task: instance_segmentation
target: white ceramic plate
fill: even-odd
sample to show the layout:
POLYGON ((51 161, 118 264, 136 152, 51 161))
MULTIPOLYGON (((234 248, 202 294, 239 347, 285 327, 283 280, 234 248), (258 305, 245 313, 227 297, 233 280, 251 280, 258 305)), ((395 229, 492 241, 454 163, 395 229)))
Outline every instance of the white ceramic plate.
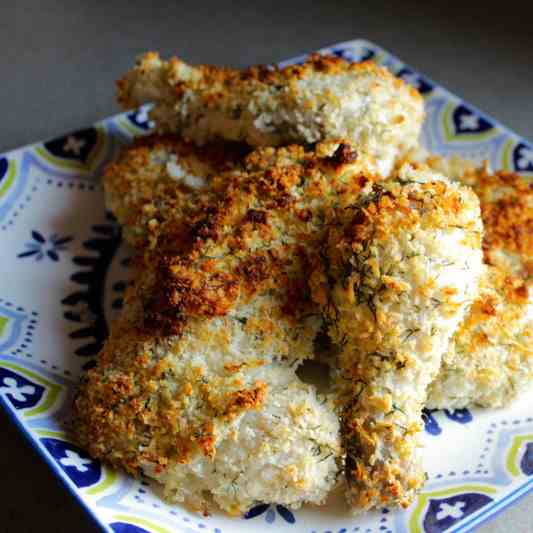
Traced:
MULTIPOLYGON (((71 442, 65 432, 74 390, 81 370, 93 360, 107 334, 110 316, 121 304, 129 252, 121 242, 119 229, 104 211, 100 172, 121 146, 150 131, 145 108, 135 112, 114 116, 90 127, 47 142, 25 147, 0 156, 0 278, 3 282, 0 291, 0 402, 38 451, 104 530, 119 533, 148 532, 301 532, 416 532, 467 531, 501 510, 533 488, 533 417, 530 409, 533 394, 502 410, 467 410, 436 412, 427 415, 424 453, 429 479, 421 494, 407 511, 381 510, 356 518, 350 516, 339 494, 323 508, 305 507, 294 512, 278 505, 257 505, 244 518, 229 518, 218 513, 205 518, 188 512, 183 507, 168 505, 158 496, 157 487, 146 481, 135 480, 100 464, 71 442)), ((533 173, 533 146, 372 43, 356 40, 323 49, 352 60, 372 58, 417 87, 426 99, 427 118, 423 133, 423 144, 432 151, 446 155, 455 153, 478 160, 488 159, 493 169, 516 170, 530 177, 533 173)))

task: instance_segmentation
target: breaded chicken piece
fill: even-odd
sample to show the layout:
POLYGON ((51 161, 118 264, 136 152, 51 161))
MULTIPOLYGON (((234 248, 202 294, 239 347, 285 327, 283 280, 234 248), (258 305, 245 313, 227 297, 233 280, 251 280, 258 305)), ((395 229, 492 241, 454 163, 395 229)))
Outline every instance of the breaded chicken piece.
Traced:
POLYGON ((155 52, 149 52, 139 58, 135 67, 117 82, 119 102, 125 110, 151 101, 155 104, 150 113, 159 132, 176 132, 201 144, 216 138, 234 141, 244 141, 252 146, 277 146, 292 143, 315 143, 320 141, 347 140, 357 151, 363 151, 373 158, 376 171, 385 176, 389 173, 396 159, 417 144, 424 115, 423 100, 418 92, 384 68, 371 62, 351 63, 334 56, 311 55, 305 63, 280 69, 273 67, 252 67, 243 71, 206 65, 193 67, 176 58, 164 62, 155 52))
POLYGON ((479 165, 456 156, 445 158, 432 154, 421 148, 417 148, 406 154, 407 161, 416 161, 424 164, 453 180, 472 187, 480 199, 480 204, 485 231, 483 246, 485 262, 521 278, 530 284, 533 277, 533 184, 531 180, 516 173, 505 171, 490 172, 487 163, 479 165))
POLYGON ((501 407, 532 385, 533 379, 533 304, 524 281, 509 274, 497 267, 488 266, 482 279, 481 292, 467 314, 466 319, 455 334, 438 376, 430 387, 426 407, 456 409, 476 405, 487 407, 501 407))
POLYGON ((123 234, 126 240, 136 248, 142 248, 150 241, 155 242, 161 226, 170 218, 181 216, 197 208, 198 202, 207 197, 211 197, 219 188, 224 186, 223 179, 225 173, 231 170, 236 170, 249 149, 235 143, 213 143, 200 147, 184 140, 177 135, 151 136, 136 139, 132 145, 123 148, 116 161, 106 168, 103 179, 106 207, 112 212, 123 227, 123 234))
POLYGON ((529 387, 533 381, 533 290, 531 286, 533 271, 533 189, 524 178, 516 174, 501 172, 490 174, 484 166, 478 169, 470 169, 457 179, 473 187, 479 198, 484 228, 483 250, 486 267, 481 293, 471 308, 464 322, 455 335, 449 353, 445 356, 442 370, 430 389, 427 406, 431 408, 460 408, 472 405, 491 407, 503 406, 529 387))
POLYGON ((78 432, 82 443, 93 456, 101 458, 134 474, 141 472, 163 483, 165 496, 171 501, 184 502, 194 510, 208 512, 207 491, 223 510, 231 514, 243 513, 257 501, 275 502, 297 507, 304 501, 320 503, 335 484, 338 475, 340 451, 338 419, 331 408, 312 386, 300 382, 289 363, 273 361, 286 346, 297 350, 298 340, 283 338, 290 321, 274 316, 275 310, 267 297, 258 298, 223 316, 207 320, 199 318, 191 320, 180 336, 155 335, 143 325, 143 308, 137 295, 130 295, 125 312, 113 327, 111 336, 99 357, 98 366, 88 374, 76 402, 78 432), (267 331, 280 325, 284 331, 267 331))
POLYGON ((342 456, 337 414, 313 388, 300 382, 293 369, 303 358, 312 356, 313 341, 321 325, 320 311, 310 298, 308 286, 309 256, 320 244, 332 198, 352 197, 371 181, 362 175, 361 164, 347 145, 320 146, 318 153, 306 153, 301 146, 262 149, 246 158, 243 170, 226 179, 226 191, 195 212, 166 221, 155 246, 147 248, 126 301, 126 307, 92 369, 83 380, 75 405, 79 440, 92 455, 134 473, 144 472, 164 483, 167 497, 206 510, 208 492, 223 509, 233 514, 247 510, 256 500, 298 506, 305 502, 321 503, 335 484, 342 456))
POLYGON ((421 411, 426 400, 427 387, 439 371, 442 357, 448 350, 451 337, 463 319, 469 305, 476 296, 482 267, 481 237, 482 229, 478 199, 471 190, 430 171, 405 165, 393 179, 374 184, 372 191, 340 206, 330 224, 328 246, 311 280, 315 300, 320 303, 329 322, 329 333, 338 348, 336 384, 341 418, 341 428, 346 455, 346 476, 349 486, 347 496, 349 504, 357 511, 392 504, 409 505, 425 478, 417 451, 421 426, 421 411))
POLYGON ((449 352, 445 355, 441 372, 429 389, 427 408, 462 408, 470 406, 500 407, 510 402, 531 385, 533 378, 533 344, 530 339, 533 323, 533 291, 531 287, 533 270, 533 188, 526 178, 513 173, 503 171, 491 173, 486 163, 479 165, 456 156, 445 158, 430 153, 420 147, 407 154, 409 159, 425 163, 434 170, 472 187, 479 197, 484 229, 483 249, 486 266, 480 296, 474 303, 452 341, 449 352))
POLYGON ((485 232, 483 241, 484 259, 487 264, 499 267, 503 270, 521 278, 530 286, 533 281, 533 184, 519 174, 503 171, 490 173, 485 166, 473 171, 466 172, 459 178, 461 182, 472 187, 480 199, 481 211, 485 232))
POLYGON ((481 166, 473 161, 455 154, 448 157, 444 157, 440 155, 431 152, 419 144, 407 152, 404 157, 397 160, 396 167, 396 171, 405 164, 411 164, 424 165, 429 167, 434 171, 445 176, 452 181, 460 181, 464 174, 480 171, 481 166))

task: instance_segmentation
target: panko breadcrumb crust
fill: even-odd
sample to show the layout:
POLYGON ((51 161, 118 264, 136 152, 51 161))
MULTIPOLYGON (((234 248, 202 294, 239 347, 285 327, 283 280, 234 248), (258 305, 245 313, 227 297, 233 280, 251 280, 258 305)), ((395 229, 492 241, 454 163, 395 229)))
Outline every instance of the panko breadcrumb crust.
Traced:
POLYGON ((439 376, 431 385, 426 406, 430 408, 458 409, 474 405, 486 407, 500 407, 508 403, 527 388, 533 382, 533 305, 528 294, 528 288, 523 280, 497 267, 487 265, 479 295, 470 308, 464 321, 455 334, 448 352, 445 356, 439 376))
MULTIPOLYGON (((527 280, 533 245, 529 242, 533 233, 533 190, 522 176, 504 172, 490 174, 485 167, 477 167, 457 158, 445 160, 439 156, 426 156, 421 159, 431 167, 473 187, 480 199, 484 230, 483 245, 486 263, 492 266, 485 275, 482 292, 456 334, 439 374, 429 392, 427 408, 459 408, 474 405, 501 406, 515 398, 532 380, 531 371, 533 346, 528 336, 532 326, 526 287, 515 274, 520 274, 527 280), (504 254, 518 254, 520 263, 511 272, 504 254), (480 310, 494 308, 491 317, 480 310), (512 295, 523 293, 521 298, 512 295), (495 303, 487 307, 488 301, 495 303)), ((154 135, 139 139, 132 145, 124 148, 116 162, 107 168, 104 179, 107 204, 122 225, 125 237, 133 245, 140 248, 156 242, 161 229, 172 218, 186 218, 186 214, 195 210, 202 201, 208 202, 224 188, 226 175, 244 168, 245 146, 226 142, 198 147, 176 135, 154 135), (191 185, 186 181, 188 175, 199 179, 191 185)), ((345 144, 330 159, 330 164, 345 165, 357 156, 349 145, 345 144)))
POLYGON ((304 143, 345 139, 355 148, 371 156, 378 172, 385 176, 389 173, 396 159, 416 145, 424 116, 423 99, 417 91, 382 67, 370 62, 352 63, 335 56, 312 54, 305 63, 282 68, 259 66, 241 70, 206 65, 190 66, 176 57, 164 62, 157 53, 149 52, 139 58, 135 67, 117 82, 119 103, 126 109, 148 102, 155 102, 150 114, 159 132, 176 132, 201 144, 216 138, 234 141, 244 141, 252 146, 278 146, 293 142, 304 143))
POLYGON ((118 83, 118 100, 125 109, 153 100, 150 113, 159 134, 136 140, 105 171, 106 205, 123 225, 125 238, 142 254, 135 261, 135 279, 127 294, 126 305, 98 359, 97 366, 84 377, 75 403, 77 435, 91 454, 135 474, 144 473, 162 482, 167 497, 208 513, 209 496, 226 512, 239 515, 259 500, 297 507, 305 502, 322 503, 345 469, 348 503, 357 511, 390 504, 408 505, 425 479, 417 452, 422 406, 456 408, 471 405, 500 406, 512 399, 533 380, 531 282, 533 270, 533 188, 519 176, 424 153, 417 144, 424 114, 420 93, 372 62, 353 64, 337 57, 314 54, 303 64, 284 68, 254 67, 242 71, 205 65, 193 67, 176 58, 163 62, 156 53, 146 53, 118 83), (336 391, 328 398, 301 381, 294 372, 303 359, 313 357, 313 342, 325 324, 337 351, 333 372, 336 391), (473 188, 479 198, 485 231, 483 239, 478 201, 470 189, 450 182, 439 173, 473 188), (305 145, 252 151, 250 146, 280 146, 294 141, 305 145))
MULTIPOLYGON (((478 299, 474 302, 464 322, 455 334, 450 350, 444 359, 443 367, 440 374, 431 387, 427 404, 428 408, 459 408, 475 405, 486 407, 500 407, 512 401, 533 382, 533 297, 531 285, 533 270, 533 185, 517 174, 502 171, 491 174, 485 166, 478 168, 467 168, 465 172, 457 172, 457 179, 473 188, 479 198, 484 229, 483 248, 486 270, 478 299)), ((436 159, 435 164, 443 165, 436 159)))
POLYGON ((115 216, 123 229, 123 234, 127 241, 135 247, 141 249, 150 243, 156 243, 160 226, 173 216, 185 217, 187 212, 193 211, 207 194, 209 198, 225 185, 223 179, 225 173, 237 169, 241 161, 250 149, 243 144, 215 142, 199 147, 175 135, 152 135, 135 139, 132 144, 122 149, 117 159, 105 168, 103 180, 106 206, 115 216))
POLYGON ((533 380, 533 344, 530 339, 533 323, 533 295, 531 286, 533 257, 533 185, 527 177, 505 171, 490 172, 487 163, 479 165, 456 156, 445 158, 431 154, 420 147, 407 155, 407 160, 421 162, 454 180, 472 187, 479 198, 484 229, 483 245, 485 268, 480 293, 454 337, 448 353, 444 358, 441 372, 430 388, 427 408, 461 408, 471 406, 500 407, 509 403, 530 386, 533 380))
POLYGON ((533 183, 518 174, 505 171, 492 173, 484 166, 476 170, 464 173, 459 179, 464 183, 472 187, 480 199, 482 215, 485 231, 483 245, 485 262, 521 278, 530 284, 533 279, 533 183))
POLYGON ((134 473, 144 472, 164 482, 167 497, 206 510, 204 492, 208 491, 223 509, 233 514, 247 510, 255 501, 273 501, 296 507, 305 501, 322 502, 336 482, 342 460, 338 421, 333 408, 317 396, 314 387, 301 383, 293 370, 300 360, 313 356, 313 341, 321 325, 320 310, 311 299, 306 281, 310 266, 309 258, 320 243, 333 199, 355 195, 373 179, 365 171, 364 163, 347 144, 318 145, 316 152, 307 152, 300 146, 261 149, 247 156, 240 171, 224 178, 225 190, 187 214, 177 209, 162 226, 156 245, 148 246, 137 263, 135 281, 128 294, 125 309, 98 358, 96 367, 85 375, 76 401, 77 433, 81 443, 93 455, 134 473))
MULTIPOLYGON (((491 406, 502 405, 514 397, 531 382, 531 348, 527 340, 531 334, 531 319, 526 320, 529 307, 522 283, 511 276, 493 272, 485 275, 480 298, 473 305, 465 321, 456 334, 448 352, 445 356, 442 370, 430 388, 427 407, 457 408, 475 404, 491 406), (490 320, 485 313, 494 307, 490 320), (458 358, 457 351, 467 355, 458 358), (508 343, 511 338, 516 339, 513 344, 508 343), (487 301, 494 303, 487 307, 487 301)), ((124 212, 149 213, 147 218, 129 218, 137 222, 136 235, 143 235, 142 243, 147 244, 143 232, 151 232, 151 242, 157 242, 157 237, 167 221, 184 217, 186 213, 197 208, 202 198, 208 205, 215 191, 224 189, 224 170, 244 168, 242 156, 246 149, 231 144, 210 146, 200 149, 174 135, 141 139, 135 146, 124 151, 118 163, 110 168, 106 174, 106 185, 109 196, 115 192, 115 206, 123 206, 124 212), (183 167, 185 171, 204 180, 205 185, 198 189, 179 182, 169 174, 168 165, 174 156, 172 163, 183 167), (215 172, 212 168, 220 168, 221 174, 210 184, 215 172), (169 198, 179 198, 177 203, 168 202, 169 198)), ((449 173, 474 187, 481 199, 482 216, 485 220, 486 234, 484 241, 485 261, 490 257, 490 251, 496 241, 503 249, 520 250, 527 264, 529 247, 521 241, 530 234, 523 230, 531 223, 530 198, 531 190, 519 176, 502 173, 490 176, 486 169, 468 168, 465 173, 458 164, 457 168, 449 173), (492 239, 494 221, 502 217, 507 221, 506 239, 492 239), (491 204, 491 199, 498 199, 498 210, 491 204), (502 183, 506 194, 502 196, 502 183)), ((357 153, 347 144, 342 144, 329 158, 330 165, 339 167, 355 159, 357 153)), ((443 168, 436 157, 430 164, 438 168, 443 168)), ((117 216, 128 227, 128 220, 117 216)), ((527 272, 527 268, 519 268, 520 273, 527 272)), ((504 225, 500 225, 500 236, 504 225)))
POLYGON ((478 199, 470 189, 450 182, 438 174, 404 165, 396 177, 373 185, 372 189, 337 207, 330 221, 327 250, 316 258, 317 267, 311 280, 314 298, 321 306, 329 322, 329 334, 340 350, 337 360, 336 389, 341 418, 341 429, 346 455, 346 476, 348 483, 348 500, 356 512, 392 503, 407 507, 426 478, 417 453, 421 428, 421 412, 426 398, 427 388, 439 370, 442 357, 448 350, 450 339, 477 292, 482 263, 481 242, 482 231, 478 199))
POLYGON ((406 162, 416 161, 425 165, 455 181, 458 181, 473 188, 479 198, 485 232, 483 244, 485 262, 489 265, 496 266, 512 275, 520 277, 530 284, 533 276, 533 183, 531 179, 510 171, 490 171, 487 162, 479 165, 456 156, 446 158, 432 154, 419 147, 406 154, 405 158, 398 160, 397 167, 406 162))

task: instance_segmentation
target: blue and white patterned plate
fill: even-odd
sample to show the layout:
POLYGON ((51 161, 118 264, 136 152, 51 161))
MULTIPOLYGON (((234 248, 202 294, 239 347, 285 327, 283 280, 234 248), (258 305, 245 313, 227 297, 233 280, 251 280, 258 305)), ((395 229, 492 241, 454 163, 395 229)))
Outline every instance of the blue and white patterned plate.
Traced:
MULTIPOLYGON (((0 295, 0 402, 54 471, 105 530, 117 533, 150 532, 297 532, 416 532, 467 531, 508 505, 533 488, 533 419, 530 407, 533 395, 501 410, 465 410, 427 413, 424 453, 429 479, 422 492, 407 511, 381 510, 356 518, 350 516, 340 494, 333 496, 325 507, 292 511, 280 505, 256 505, 244 518, 231 518, 218 514, 202 518, 178 506, 169 505, 160 498, 157 487, 147 480, 135 480, 98 463, 70 441, 67 433, 71 402, 79 374, 92 363, 108 331, 110 316, 121 306, 130 251, 121 243, 120 232, 111 217, 104 211, 100 175, 103 167, 133 136, 146 134, 150 129, 145 109, 108 118, 94 126, 47 142, 22 148, 0 156, 0 278, 3 282, 0 295)), ((427 118, 423 132, 423 144, 432 151, 446 155, 455 153, 478 160, 488 159, 492 167, 518 171, 529 176, 533 175, 533 146, 372 43, 358 39, 322 50, 352 60, 373 59, 386 66, 419 89, 426 99, 427 118)))

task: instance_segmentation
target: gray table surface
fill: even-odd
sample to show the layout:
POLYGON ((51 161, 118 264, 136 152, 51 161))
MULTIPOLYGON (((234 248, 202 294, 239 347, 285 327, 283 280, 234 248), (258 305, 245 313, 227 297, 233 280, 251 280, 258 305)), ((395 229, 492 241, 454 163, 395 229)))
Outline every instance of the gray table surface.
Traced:
MULTIPOLYGON (((176 53, 193 62, 208 62, 238 66, 276 61, 333 43, 358 37, 368 38, 390 50, 412 65, 527 138, 533 140, 533 35, 530 18, 510 3, 508 13, 501 4, 496 12, 487 2, 481 10, 466 1, 455 11, 447 4, 418 5, 410 2, 305 1, 165 2, 112 1, 108 2, 30 0, 0 3, 0 63, 1 67, 0 98, 0 150, 5 150, 80 128, 117 111, 114 101, 114 80, 131 65, 136 55, 147 50, 159 50, 165 55, 176 53)), ((0 413, 3 452, 0 456, 0 532, 94 532, 96 528, 9 422, 4 414, 0 413)), ((479 530, 496 533, 511 530, 516 533, 533 532, 533 515, 528 512, 529 505, 533 505, 532 493, 479 530)))

